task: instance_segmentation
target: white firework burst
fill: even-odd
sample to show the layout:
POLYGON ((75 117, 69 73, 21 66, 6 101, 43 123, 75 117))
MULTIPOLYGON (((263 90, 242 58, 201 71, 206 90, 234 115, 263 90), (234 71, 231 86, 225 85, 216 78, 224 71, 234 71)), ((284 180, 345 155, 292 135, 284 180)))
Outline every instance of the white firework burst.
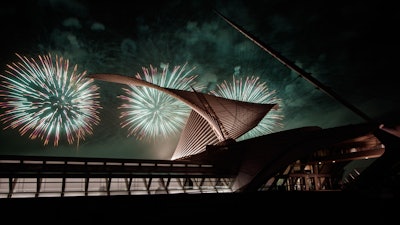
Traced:
POLYGON ((69 60, 57 56, 53 57, 49 54, 40 56, 36 59, 16 54, 20 61, 8 65, 7 75, 0 75, 3 80, 0 84, 1 89, 0 94, 1 99, 0 107, 6 110, 0 117, 2 122, 8 125, 4 128, 17 128, 21 135, 29 134, 29 139, 41 139, 46 146, 52 138, 56 147, 65 134, 65 139, 71 144, 77 139, 84 138, 86 134, 92 134, 92 127, 100 122, 98 111, 101 107, 98 100, 99 96, 98 87, 93 84, 93 79, 89 79, 85 78, 86 72, 78 73, 76 64, 72 69, 69 66, 69 60))
MULTIPOLYGON (((122 119, 121 126, 122 128, 126 127, 128 130, 128 136, 134 136, 140 140, 152 141, 158 138, 166 139, 172 135, 178 134, 185 124, 191 110, 189 106, 173 97, 158 90, 152 88, 139 86, 129 86, 129 88, 123 88, 125 95, 117 96, 125 102, 119 107, 122 111, 120 117, 122 119)), ((194 67, 186 71, 187 63, 182 66, 175 66, 170 72, 168 63, 160 65, 161 72, 150 64, 150 68, 142 67, 143 74, 137 73, 135 78, 143 80, 157 85, 161 87, 182 90, 189 90, 193 87, 197 90, 202 90, 204 87, 196 82, 197 75, 192 75, 194 67)))

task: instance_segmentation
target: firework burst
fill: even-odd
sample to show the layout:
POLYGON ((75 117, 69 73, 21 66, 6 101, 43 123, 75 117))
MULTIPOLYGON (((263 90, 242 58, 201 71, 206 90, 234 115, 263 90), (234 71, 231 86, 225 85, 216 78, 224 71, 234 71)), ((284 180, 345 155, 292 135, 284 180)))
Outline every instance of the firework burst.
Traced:
POLYGON ((64 136, 70 145, 75 142, 74 141, 93 133, 92 126, 97 125, 100 121, 97 110, 101 108, 98 101, 99 95, 97 91, 98 87, 92 84, 94 80, 85 78, 86 72, 78 73, 76 64, 72 69, 69 66, 69 60, 57 56, 53 57, 51 54, 43 55, 39 55, 37 59, 27 57, 16 54, 20 61, 7 65, 6 75, 0 75, 3 80, 0 84, 0 107, 4 109, 4 113, 0 115, 1 120, 6 126, 4 129, 10 128, 17 129, 21 135, 29 135, 29 139, 41 139, 46 146, 53 138, 54 146, 58 146, 60 140, 64 140, 64 136))
MULTIPOLYGON (((210 91, 211 94, 229 99, 242 101, 256 103, 261 103, 268 104, 279 103, 281 100, 275 96, 276 91, 270 91, 267 86, 265 82, 260 81, 260 78, 255 76, 240 77, 233 75, 231 82, 225 81, 217 85, 216 90, 210 91)), ((237 140, 243 140, 267 134, 272 132, 275 128, 283 126, 281 122, 283 116, 281 113, 281 107, 277 110, 273 110, 268 113, 260 122, 257 126, 239 138, 237 140)))
MULTIPOLYGON (((131 86, 128 88, 123 88, 125 95, 117 96, 125 102, 119 108, 123 110, 120 116, 122 120, 121 124, 121 128, 128 127, 128 136, 134 136, 140 140, 151 141, 157 138, 165 139, 170 136, 178 133, 183 127, 191 110, 186 104, 162 92, 152 88, 139 86, 131 86)), ((137 73, 136 78, 155 84, 161 87, 182 90, 191 90, 192 86, 196 90, 202 90, 204 87, 196 82, 197 75, 190 75, 195 68, 194 67, 189 70, 186 70, 187 63, 182 66, 175 66, 171 72, 167 63, 160 66, 162 70, 160 73, 157 68, 155 68, 151 64, 149 68, 142 67, 143 74, 137 73)))

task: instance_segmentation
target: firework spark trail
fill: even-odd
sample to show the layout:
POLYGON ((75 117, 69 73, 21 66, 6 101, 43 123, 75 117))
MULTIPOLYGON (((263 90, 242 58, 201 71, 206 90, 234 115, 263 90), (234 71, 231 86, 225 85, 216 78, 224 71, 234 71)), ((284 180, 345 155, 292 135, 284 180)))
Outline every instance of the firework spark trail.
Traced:
MULTIPOLYGON (((255 76, 239 77, 233 75, 231 82, 225 81, 217 85, 217 89, 209 92, 212 94, 229 99, 242 101, 256 103, 263 103, 268 104, 275 103, 279 103, 281 100, 275 96, 277 91, 269 91, 269 90, 265 82, 261 82, 259 78, 255 76)), ((283 116, 281 113, 281 107, 277 110, 273 110, 268 113, 260 122, 257 126, 239 138, 237 140, 243 140, 267 134, 272 132, 275 128, 284 126, 280 121, 283 120, 283 116)))
MULTIPOLYGON (((161 138, 165 139, 171 135, 177 134, 183 127, 188 117, 191 110, 189 106, 182 102, 162 92, 152 88, 139 86, 131 86, 128 88, 123 88, 125 95, 117 96, 121 99, 125 101, 119 108, 123 110, 120 115, 122 128, 128 127, 128 136, 134 135, 139 140, 151 141, 157 138, 161 138)), ((157 68, 150 65, 150 68, 142 67, 143 74, 137 73, 135 78, 149 82, 165 88, 184 90, 191 90, 191 86, 198 90, 202 90, 205 86, 198 84, 195 80, 198 75, 190 75, 195 68, 186 70, 187 63, 182 66, 175 66, 171 72, 167 63, 161 66, 162 72, 160 73, 157 68)))
POLYGON ((84 139, 86 135, 93 133, 92 125, 97 125, 100 121, 98 109, 100 109, 98 87, 93 84, 93 79, 85 79, 86 72, 80 73, 77 72, 77 65, 71 70, 69 66, 69 60, 57 56, 53 57, 49 54, 40 56, 36 59, 16 54, 20 61, 7 65, 9 70, 4 71, 9 75, 0 75, 3 80, 0 84, 0 107, 6 110, 0 115, 1 121, 7 126, 3 129, 17 129, 22 136, 28 133, 31 140, 39 138, 46 146, 52 138, 55 146, 57 147, 64 134, 69 144, 72 144, 76 138, 80 138, 84 139))

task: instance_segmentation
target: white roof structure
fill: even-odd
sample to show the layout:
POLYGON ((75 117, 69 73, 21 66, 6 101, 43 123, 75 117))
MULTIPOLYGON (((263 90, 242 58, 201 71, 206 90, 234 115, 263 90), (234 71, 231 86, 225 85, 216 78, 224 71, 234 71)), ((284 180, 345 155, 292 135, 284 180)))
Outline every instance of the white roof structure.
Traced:
POLYGON ((192 91, 180 90, 168 88, 164 88, 159 86, 137 78, 114 74, 93 74, 88 76, 95 79, 109 82, 139 86, 144 86, 156 89, 165 93, 187 104, 192 110, 190 114, 172 158, 172 160, 179 159, 205 151, 207 145, 214 145, 229 140, 235 140, 258 125, 258 124, 271 109, 279 107, 277 104, 266 104, 246 102, 228 99, 208 94, 192 91))

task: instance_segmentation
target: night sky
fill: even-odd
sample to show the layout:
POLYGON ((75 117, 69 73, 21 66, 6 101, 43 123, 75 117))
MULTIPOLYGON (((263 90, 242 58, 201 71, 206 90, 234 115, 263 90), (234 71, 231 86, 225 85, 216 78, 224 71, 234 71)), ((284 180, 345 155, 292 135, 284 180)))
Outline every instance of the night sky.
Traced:
MULTIPOLYGON (((38 0, 34 1, 12 1, 2 4, 0 11, 0 21, 2 29, 1 74, 5 75, 6 65, 18 60, 15 53, 30 57, 50 53, 65 57, 81 71, 85 71, 89 74, 110 73, 132 76, 142 71, 142 67, 166 65, 173 66, 186 64, 195 68, 194 72, 210 91, 220 82, 231 79, 234 73, 259 76, 282 101, 280 105, 284 118, 281 127, 276 127, 275 132, 306 126, 317 126, 325 128, 365 122, 362 118, 334 99, 328 96, 297 74, 292 71, 237 31, 216 14, 215 10, 232 20, 305 71, 377 122, 388 124, 398 124, 400 111, 397 75, 399 44, 398 24, 400 15, 391 1, 301 1, 279 0, 251 1, 164 1, 160 3, 152 0, 130 2, 116 1, 38 0)), ((96 81, 101 97, 100 124, 94 127, 94 133, 78 144, 43 145, 41 140, 30 140, 27 135, 21 136, 16 129, 0 130, 1 154, 97 157, 160 159, 170 159, 179 137, 147 143, 127 135, 127 130, 120 127, 118 106, 120 102, 116 97, 121 94, 123 85, 96 81)))

